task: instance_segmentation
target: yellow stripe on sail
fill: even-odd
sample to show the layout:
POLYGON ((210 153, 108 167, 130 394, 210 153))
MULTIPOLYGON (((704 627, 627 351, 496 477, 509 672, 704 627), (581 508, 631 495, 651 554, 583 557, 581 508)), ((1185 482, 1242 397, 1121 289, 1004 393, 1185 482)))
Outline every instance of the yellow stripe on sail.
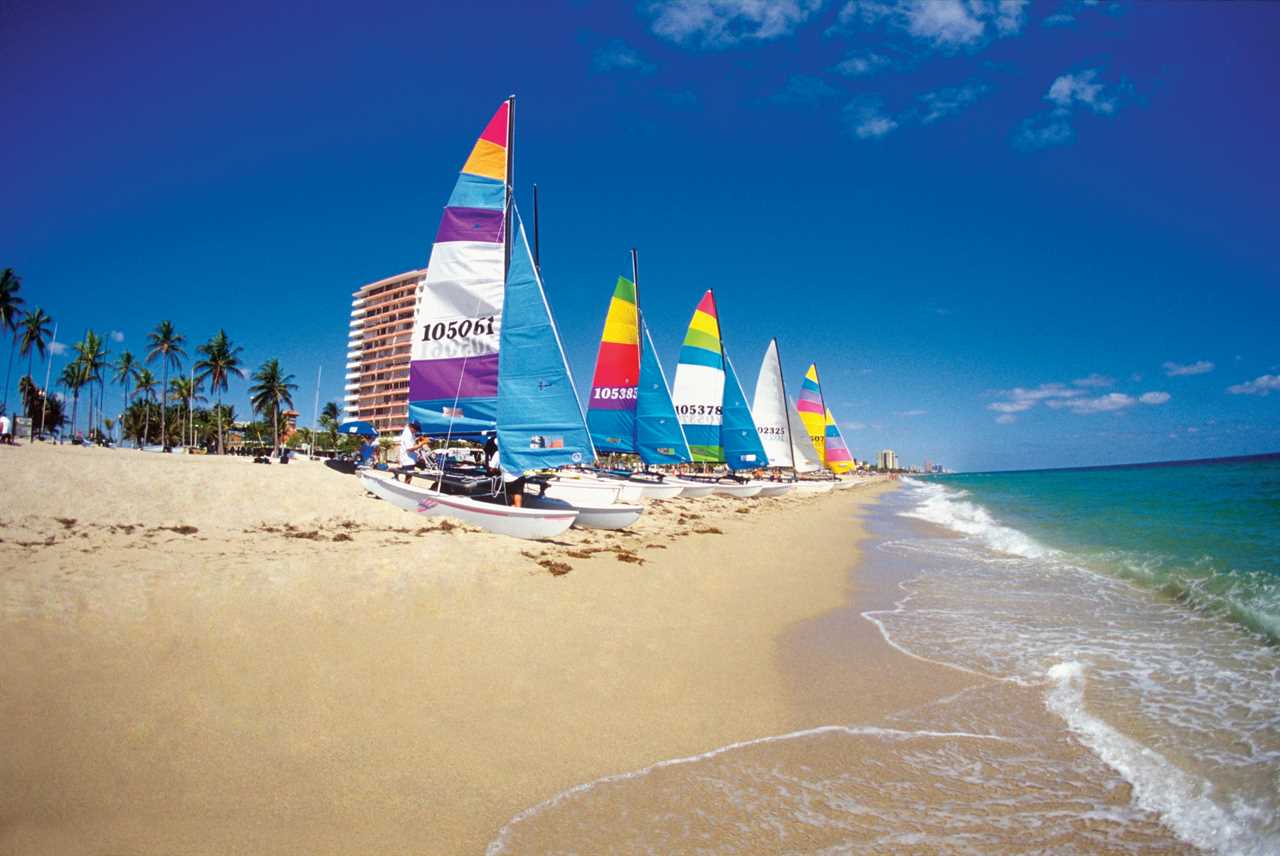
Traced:
POLYGON ((635 304, 615 297, 611 300, 602 337, 603 341, 617 344, 632 345, 638 345, 638 325, 635 304))
POLYGON ((480 139, 476 143, 474 148, 461 171, 469 174, 491 178, 501 181, 505 181, 506 173, 506 149, 488 140, 480 139))
POLYGON ((717 320, 715 317, 698 310, 694 314, 690 324, 690 329, 705 333, 719 340, 719 333, 717 320))

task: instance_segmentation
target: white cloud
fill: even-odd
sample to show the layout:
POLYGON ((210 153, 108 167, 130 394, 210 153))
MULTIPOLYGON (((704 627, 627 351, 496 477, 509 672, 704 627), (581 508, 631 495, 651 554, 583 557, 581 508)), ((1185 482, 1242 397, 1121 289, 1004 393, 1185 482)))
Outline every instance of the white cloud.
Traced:
POLYGON ((1075 133, 1069 121, 1069 112, 1062 110, 1057 110, 1047 114, 1028 118, 1020 124, 1014 139, 1015 147, 1026 151, 1042 149, 1065 144, 1075 139, 1075 133))
POLYGON ((898 127, 898 123, 893 119, 882 112, 882 102, 877 98, 862 98, 848 104, 844 109, 845 121, 851 132, 859 139, 880 139, 898 127))
POLYGON ((869 75, 890 64, 888 58, 873 52, 869 52, 862 54, 852 55, 835 66, 835 71, 846 76, 853 77, 869 75))
POLYGON ((1113 385, 1114 379, 1110 377, 1096 373, 1092 373, 1086 377, 1073 380, 1073 385, 1081 387, 1107 387, 1113 385))
POLYGON ((1129 395, 1121 393, 1110 393, 1096 398, 1064 399, 1051 400, 1046 402, 1047 406, 1056 409, 1068 409, 1074 413, 1085 414, 1116 411, 1128 408, 1137 403, 1137 399, 1129 395))
POLYGON ((1112 87, 1099 80, 1100 70, 1095 68, 1060 75, 1053 80, 1044 98, 1053 106, 1047 112, 1030 117, 1021 123, 1014 137, 1014 146, 1023 150, 1042 149, 1071 142, 1076 137, 1072 119, 1078 109, 1085 108, 1099 115, 1112 115, 1117 111, 1122 95, 1132 91, 1126 82, 1112 87))
POLYGON ((946 50, 981 45, 988 37, 988 22, 998 36, 1016 35, 1021 30, 1025 20, 1024 10, 1028 0, 854 0, 842 7, 837 23, 844 29, 857 22, 873 25, 883 21, 906 32, 917 39, 931 43, 934 47, 946 50))
POLYGON ((910 410, 897 412, 896 415, 900 417, 913 417, 925 415, 927 414, 927 410, 921 409, 910 410))
POLYGON ((1087 69, 1075 74, 1070 73, 1061 75, 1053 81, 1045 98, 1059 107, 1069 108, 1076 104, 1082 104, 1099 113, 1110 114, 1115 111, 1117 104, 1114 90, 1109 92, 1103 84, 1096 81, 1099 73, 1099 69, 1087 69))
POLYGON ((648 10, 654 17, 652 27, 654 34, 679 44, 710 48, 724 48, 745 40, 770 40, 789 34, 820 8, 823 0, 660 0, 649 4, 648 10))
POLYGON ((1144 404, 1151 405, 1160 405, 1169 401, 1171 397, 1169 393, 1161 391, 1150 391, 1139 396, 1139 401, 1144 404))
POLYGON ((61 356, 67 351, 68 345, 63 342, 54 341, 50 343, 49 348, 50 353, 55 356, 61 356))
POLYGON ((1166 375, 1172 377, 1204 374, 1213 371, 1215 367, 1215 363, 1208 361, 1203 360, 1188 364, 1180 364, 1169 360, 1162 365, 1166 375))
POLYGON ((1070 388, 1058 383, 1046 383, 1034 388, 1016 387, 996 394, 1008 400, 994 402, 988 405, 989 410, 1004 413, 1012 413, 1023 412, 1032 408, 1041 401, 1073 398, 1084 394, 1082 390, 1070 388))
POLYGON ((921 120, 925 125, 958 112, 974 102, 988 90, 986 84, 971 82, 959 87, 951 87, 924 94, 918 97, 923 106, 921 120))
POLYGON ((606 72, 613 71, 633 72, 641 74, 648 74, 655 70, 656 66, 646 60, 636 51, 623 41, 615 39, 595 52, 593 63, 597 70, 606 72))
POLYGON ((1003 414, 995 418, 995 421, 999 424, 1010 424, 1016 421, 1016 417, 1011 414, 1003 414))
POLYGON ((1231 394, 1242 394, 1266 396, 1273 392, 1280 392, 1280 375, 1266 374, 1247 382, 1228 387, 1227 392, 1231 394))
POLYGON ((120 343, 124 341, 125 337, 124 332, 117 330, 112 330, 109 335, 111 342, 120 343))
POLYGON ((782 90, 768 98, 772 101, 778 103, 788 103, 813 104, 819 101, 839 94, 836 90, 820 78, 797 74, 789 77, 782 90))
POLYGON ((840 427, 845 430, 851 430, 855 431, 859 430, 863 430, 868 427, 866 423, 858 422, 851 422, 840 427))
POLYGON ((999 0, 995 22, 997 30, 1001 35, 1013 35, 1020 31, 1024 22, 1024 10, 1030 0, 999 0))

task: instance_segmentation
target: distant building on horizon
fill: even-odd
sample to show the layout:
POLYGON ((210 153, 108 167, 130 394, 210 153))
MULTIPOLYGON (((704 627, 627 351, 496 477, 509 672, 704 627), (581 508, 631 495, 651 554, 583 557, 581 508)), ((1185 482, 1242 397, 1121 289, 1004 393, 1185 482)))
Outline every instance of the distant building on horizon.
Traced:
POLYGON ((878 469, 891 471, 899 469, 898 462, 894 451, 886 449, 881 451, 878 458, 878 469))
POLYGON ((424 269, 409 271, 365 285, 353 293, 350 316, 345 381, 344 410, 347 418, 370 422, 382 435, 394 435, 403 430, 407 415, 410 356, 414 311, 426 274, 424 269))

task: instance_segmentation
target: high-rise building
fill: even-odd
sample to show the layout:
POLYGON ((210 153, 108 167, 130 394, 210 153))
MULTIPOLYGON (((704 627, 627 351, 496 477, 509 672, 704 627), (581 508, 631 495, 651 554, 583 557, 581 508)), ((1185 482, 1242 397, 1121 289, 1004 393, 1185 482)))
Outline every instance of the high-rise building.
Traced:
POLYGON ((344 406, 347 418, 370 422, 382 435, 396 435, 403 429, 407 413, 410 354, 415 306, 426 274, 426 270, 413 270, 363 286, 354 293, 349 325, 344 406))
POLYGON ((878 467, 882 470, 895 470, 899 469, 896 455, 893 450, 881 450, 878 459, 878 467))

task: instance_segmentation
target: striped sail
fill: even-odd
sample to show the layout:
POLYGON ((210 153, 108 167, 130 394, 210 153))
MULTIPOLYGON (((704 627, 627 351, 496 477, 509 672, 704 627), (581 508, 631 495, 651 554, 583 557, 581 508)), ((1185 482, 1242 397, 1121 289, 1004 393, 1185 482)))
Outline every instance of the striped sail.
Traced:
POLYGON ((830 409, 825 409, 825 464, 833 472, 838 474, 851 471, 854 467, 854 462, 830 409))
POLYGON ((720 435, 725 380, 723 354, 717 313, 712 292, 708 290, 703 296, 692 317, 679 357, 672 394, 680 422, 684 429, 693 459, 697 462, 724 462, 724 455, 720 435))
POLYGON ((725 373, 721 433, 721 442, 725 461, 731 470, 755 469, 768 466, 768 458, 731 360, 726 353, 724 359, 725 373))
POLYGON ((669 390, 666 379, 647 325, 641 316, 640 323, 643 347, 640 368, 640 382, 636 404, 636 447, 645 465, 690 463, 692 457, 669 390))
POLYGON ((619 277, 608 310, 597 358, 587 414, 587 419, 596 449, 602 452, 637 452, 637 394, 640 372, 640 343, 635 284, 624 277, 619 277))
POLYGON ((825 464, 825 412, 816 364, 811 364, 803 378, 797 403, 797 408, 810 440, 818 454, 820 463, 825 464))
POLYGON ((425 282, 415 308, 409 372, 409 415, 426 433, 463 435, 494 430, 496 424, 498 371, 505 270, 505 221, 511 100, 507 100, 493 115, 463 166, 442 217, 429 260, 425 282))
POLYGON ((519 217, 514 215, 511 259, 506 281, 499 358, 497 409, 497 430, 501 468, 514 477, 528 470, 592 462, 595 454, 563 350, 562 344, 519 217))
POLYGON ((763 358, 754 393, 751 410, 770 467, 793 467, 793 453, 787 414, 788 408, 776 339, 771 341, 763 358))
POLYGON ((821 457, 811 440, 806 428, 800 418, 798 410, 793 401, 787 412, 793 454, 795 462, 794 466, 797 473, 811 473, 822 469, 821 457))

